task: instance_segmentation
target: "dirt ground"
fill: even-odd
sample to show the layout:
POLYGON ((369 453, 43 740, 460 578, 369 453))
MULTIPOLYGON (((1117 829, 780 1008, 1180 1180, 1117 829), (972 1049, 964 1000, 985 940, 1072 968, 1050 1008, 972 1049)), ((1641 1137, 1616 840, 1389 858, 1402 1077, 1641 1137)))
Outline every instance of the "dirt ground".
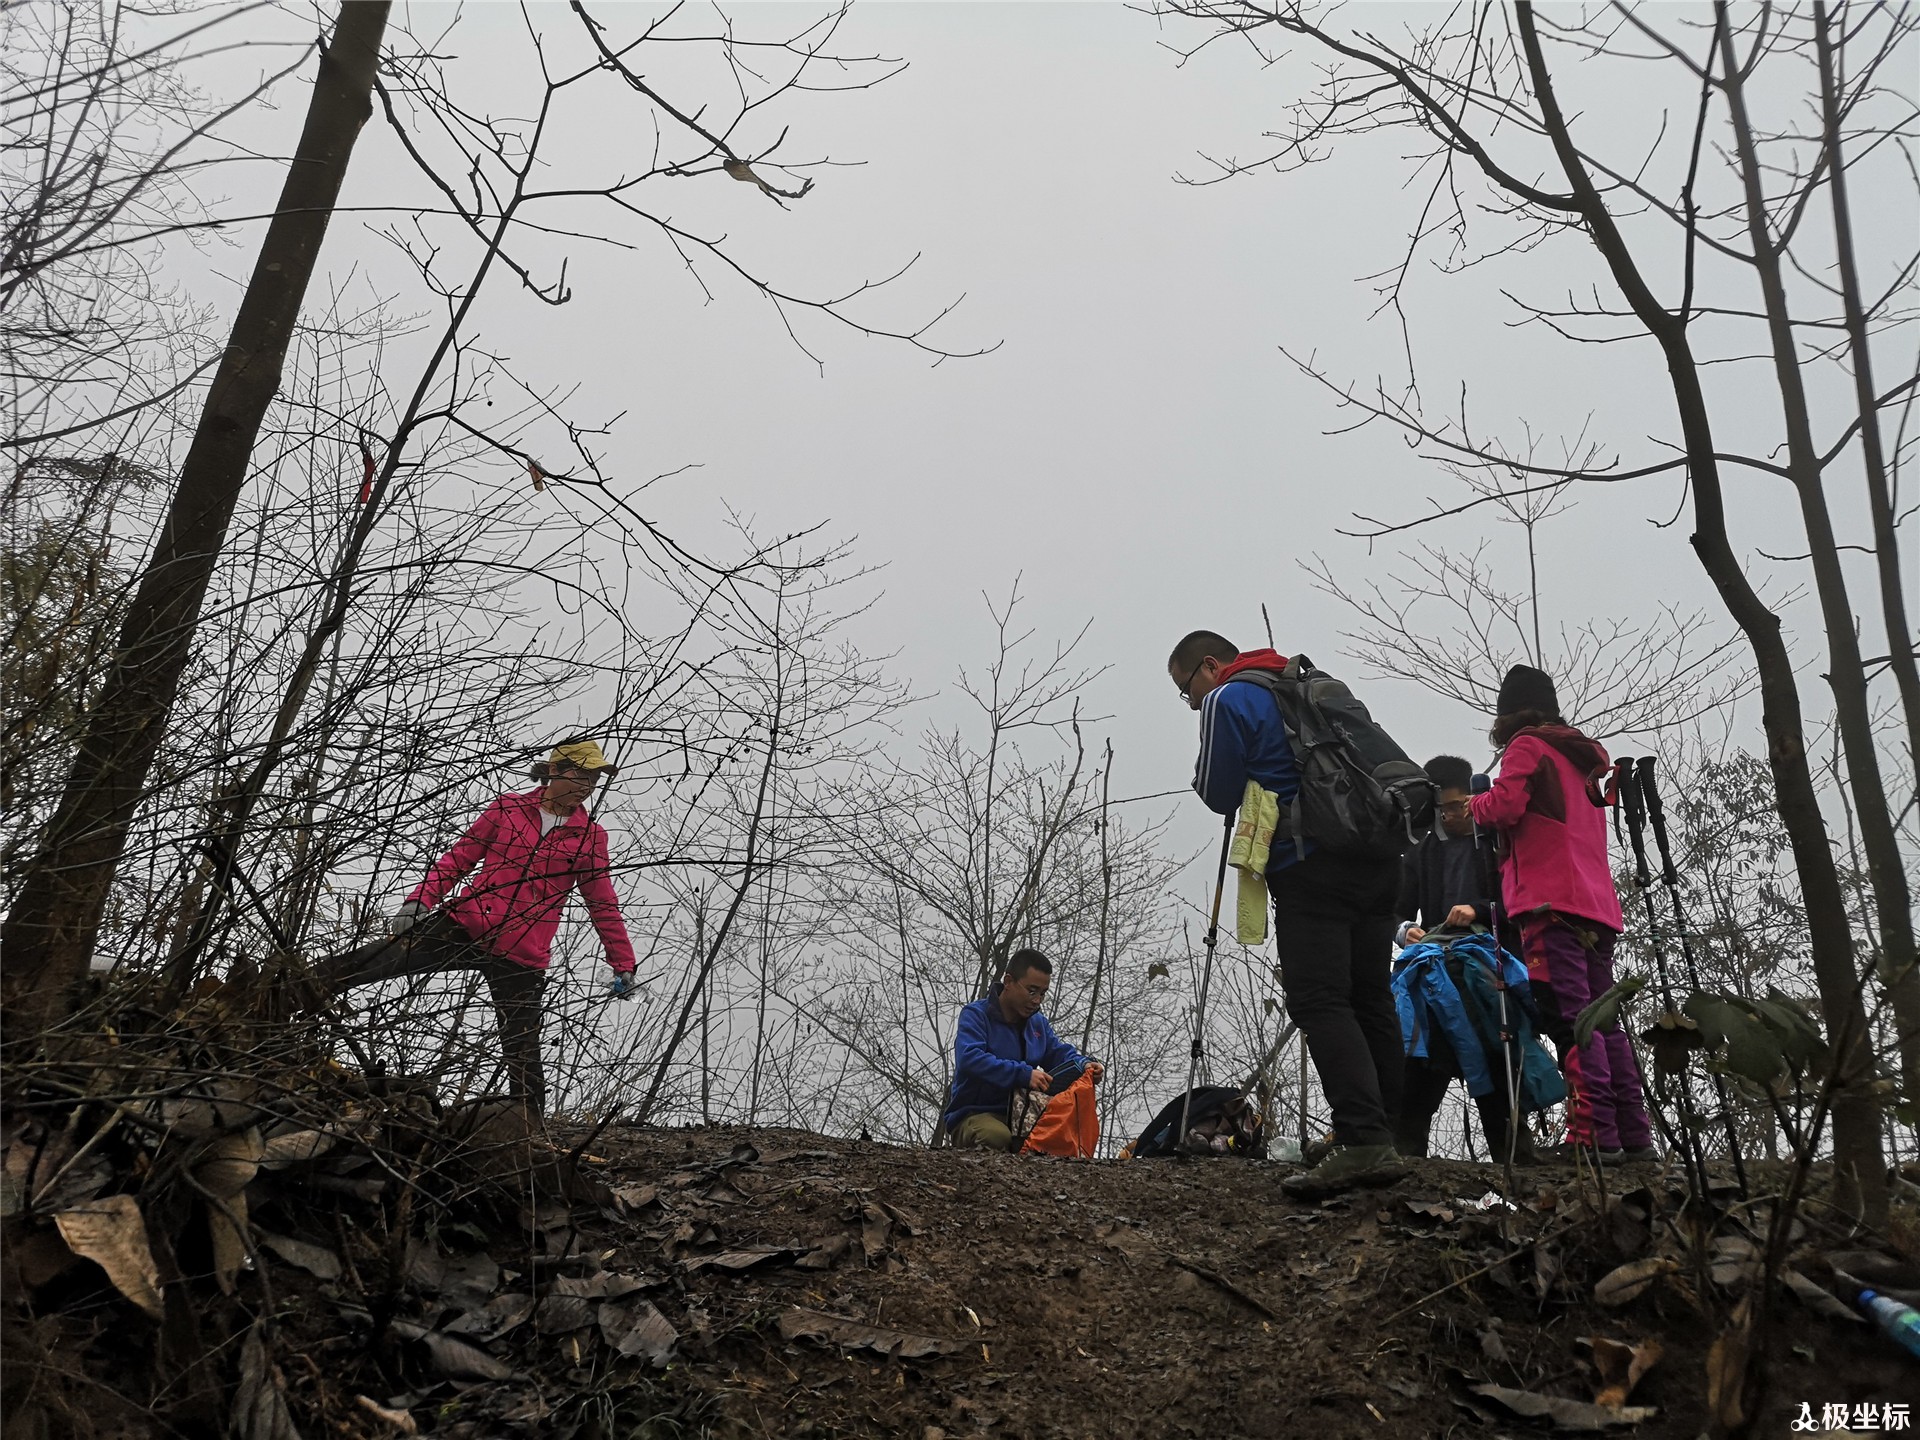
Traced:
MULTIPOLYGON (((500 1170, 468 1186, 421 1185, 371 1204, 346 1177, 266 1176, 252 1203, 260 1273, 241 1273, 232 1300, 207 1290, 233 1338, 212 1363, 232 1369, 251 1316, 274 1315, 265 1383, 299 1436, 907 1436, 919 1440, 981 1435, 1067 1440, 1176 1436, 1521 1436, 1581 1422, 1522 1419, 1478 1383, 1586 1403, 1596 1398, 1592 1337, 1664 1348, 1630 1398, 1656 1412, 1612 1433, 1690 1438, 1706 1430, 1706 1356, 1714 1335, 1683 1275, 1667 1275, 1617 1309, 1594 1304, 1594 1283, 1647 1245, 1632 1218, 1673 1200, 1658 1166, 1622 1167, 1610 1207, 1568 1170, 1526 1171, 1517 1212, 1474 1208, 1500 1180, 1493 1168, 1429 1160, 1393 1186, 1311 1205, 1279 1190, 1288 1166, 1230 1158, 1100 1163, 893 1148, 781 1130, 613 1130, 598 1136, 572 1202, 541 1198, 537 1175, 500 1170)), ((1920 1402, 1920 1370, 1868 1327, 1818 1317, 1783 1296, 1769 1340, 1768 1392, 1751 1434, 1786 1437, 1799 1405, 1920 1402)), ((192 1433, 194 1426, 138 1420, 146 1322, 89 1266, 27 1295, 40 1336, 101 1386, 92 1433, 192 1433)), ((197 1265, 190 1234, 177 1245, 183 1273, 197 1265)), ((83 1433, 85 1427, 40 1423, 40 1433, 83 1433)), ((255 1424, 241 1440, 282 1434, 255 1424)))

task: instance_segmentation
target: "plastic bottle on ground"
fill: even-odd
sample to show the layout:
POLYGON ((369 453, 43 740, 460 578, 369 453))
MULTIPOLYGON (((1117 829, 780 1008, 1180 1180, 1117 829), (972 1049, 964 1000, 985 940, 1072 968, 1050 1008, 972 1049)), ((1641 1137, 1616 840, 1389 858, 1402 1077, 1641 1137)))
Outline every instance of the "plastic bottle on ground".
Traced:
POLYGON ((1869 1289, 1863 1289, 1858 1298, 1859 1306, 1887 1336, 1916 1357, 1920 1357, 1920 1312, 1898 1301, 1869 1289))

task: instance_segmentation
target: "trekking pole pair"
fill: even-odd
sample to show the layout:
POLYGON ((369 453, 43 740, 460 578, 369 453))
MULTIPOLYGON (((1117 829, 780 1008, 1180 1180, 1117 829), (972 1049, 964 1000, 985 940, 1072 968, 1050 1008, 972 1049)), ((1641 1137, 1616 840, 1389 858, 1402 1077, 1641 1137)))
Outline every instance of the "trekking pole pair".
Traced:
MULTIPOLYGON (((1613 766, 1613 787, 1619 804, 1615 816, 1616 839, 1623 815, 1635 866, 1633 883, 1642 900, 1649 945, 1653 953, 1663 1012, 1677 1014, 1669 973, 1665 943, 1660 936, 1652 892, 1652 876, 1645 845, 1646 812, 1644 792, 1634 759, 1620 758, 1613 766)), ((1680 1133, 1682 1163, 1692 1172, 1690 1182, 1705 1202, 1706 1173, 1697 1135, 1682 1114, 1680 1133)), ((1656 1084, 1661 1074, 1656 1068, 1656 1084)))
POLYGON ((1217 943, 1219 918, 1230 851, 1235 828, 1236 812, 1231 811, 1225 816, 1223 837, 1209 922, 1204 941, 1205 957, 1191 1044, 1189 1073, 1182 1103, 1180 1129, 1175 1143, 1177 1151, 1184 1147, 1187 1134, 1194 1086, 1196 1082, 1203 1049, 1204 1021, 1217 943))
MULTIPOLYGON (((1691 988, 1698 993, 1700 981, 1690 938, 1690 932, 1679 884, 1679 872, 1673 857, 1663 804, 1655 779, 1656 757, 1647 756, 1631 762, 1622 787, 1628 797, 1630 829, 1634 824, 1634 809, 1643 808, 1653 832, 1661 863, 1661 881, 1668 894, 1681 953, 1691 988)), ((1723 1077, 1716 1073, 1712 1076, 1716 1097, 1721 1107, 1726 1136, 1742 1199, 1746 1199, 1750 1191, 1734 1124, 1732 1104, 1723 1077)), ((1636 835, 1637 868, 1636 883, 1644 889, 1649 880, 1643 844, 1636 835)), ((1649 894, 1647 901, 1650 931, 1652 927, 1652 902, 1649 894)), ((1669 992, 1664 998, 1669 1010, 1673 1008, 1669 992)), ((1699 1171, 1704 1185, 1705 1170, 1699 1171)))

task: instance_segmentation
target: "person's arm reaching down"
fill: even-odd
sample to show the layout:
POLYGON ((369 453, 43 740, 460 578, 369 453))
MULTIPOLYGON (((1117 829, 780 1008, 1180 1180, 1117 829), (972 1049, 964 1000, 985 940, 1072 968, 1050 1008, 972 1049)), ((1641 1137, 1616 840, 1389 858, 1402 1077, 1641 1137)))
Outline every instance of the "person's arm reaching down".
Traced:
POLYGON ((610 877, 610 862, 605 831, 596 827, 589 866, 579 885, 580 892, 605 950, 607 964, 617 976, 631 976, 636 967, 635 953, 620 909, 618 896, 610 877))
POLYGON ((1038 1015, 1046 1047, 1038 1066, 1056 1076, 1066 1069, 1077 1071, 1086 1068, 1089 1062, 1069 1043, 1058 1036, 1044 1015, 1038 1015))

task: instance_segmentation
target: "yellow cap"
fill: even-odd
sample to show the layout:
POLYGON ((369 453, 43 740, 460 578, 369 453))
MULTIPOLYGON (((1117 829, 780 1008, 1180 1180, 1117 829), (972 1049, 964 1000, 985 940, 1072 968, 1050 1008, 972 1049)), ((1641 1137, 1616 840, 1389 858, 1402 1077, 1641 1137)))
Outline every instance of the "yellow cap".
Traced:
POLYGON ((589 739, 584 739, 561 745, 553 750, 548 761, 550 767, 565 767, 604 774, 610 777, 618 774, 618 768, 607 761, 596 742, 589 739))

